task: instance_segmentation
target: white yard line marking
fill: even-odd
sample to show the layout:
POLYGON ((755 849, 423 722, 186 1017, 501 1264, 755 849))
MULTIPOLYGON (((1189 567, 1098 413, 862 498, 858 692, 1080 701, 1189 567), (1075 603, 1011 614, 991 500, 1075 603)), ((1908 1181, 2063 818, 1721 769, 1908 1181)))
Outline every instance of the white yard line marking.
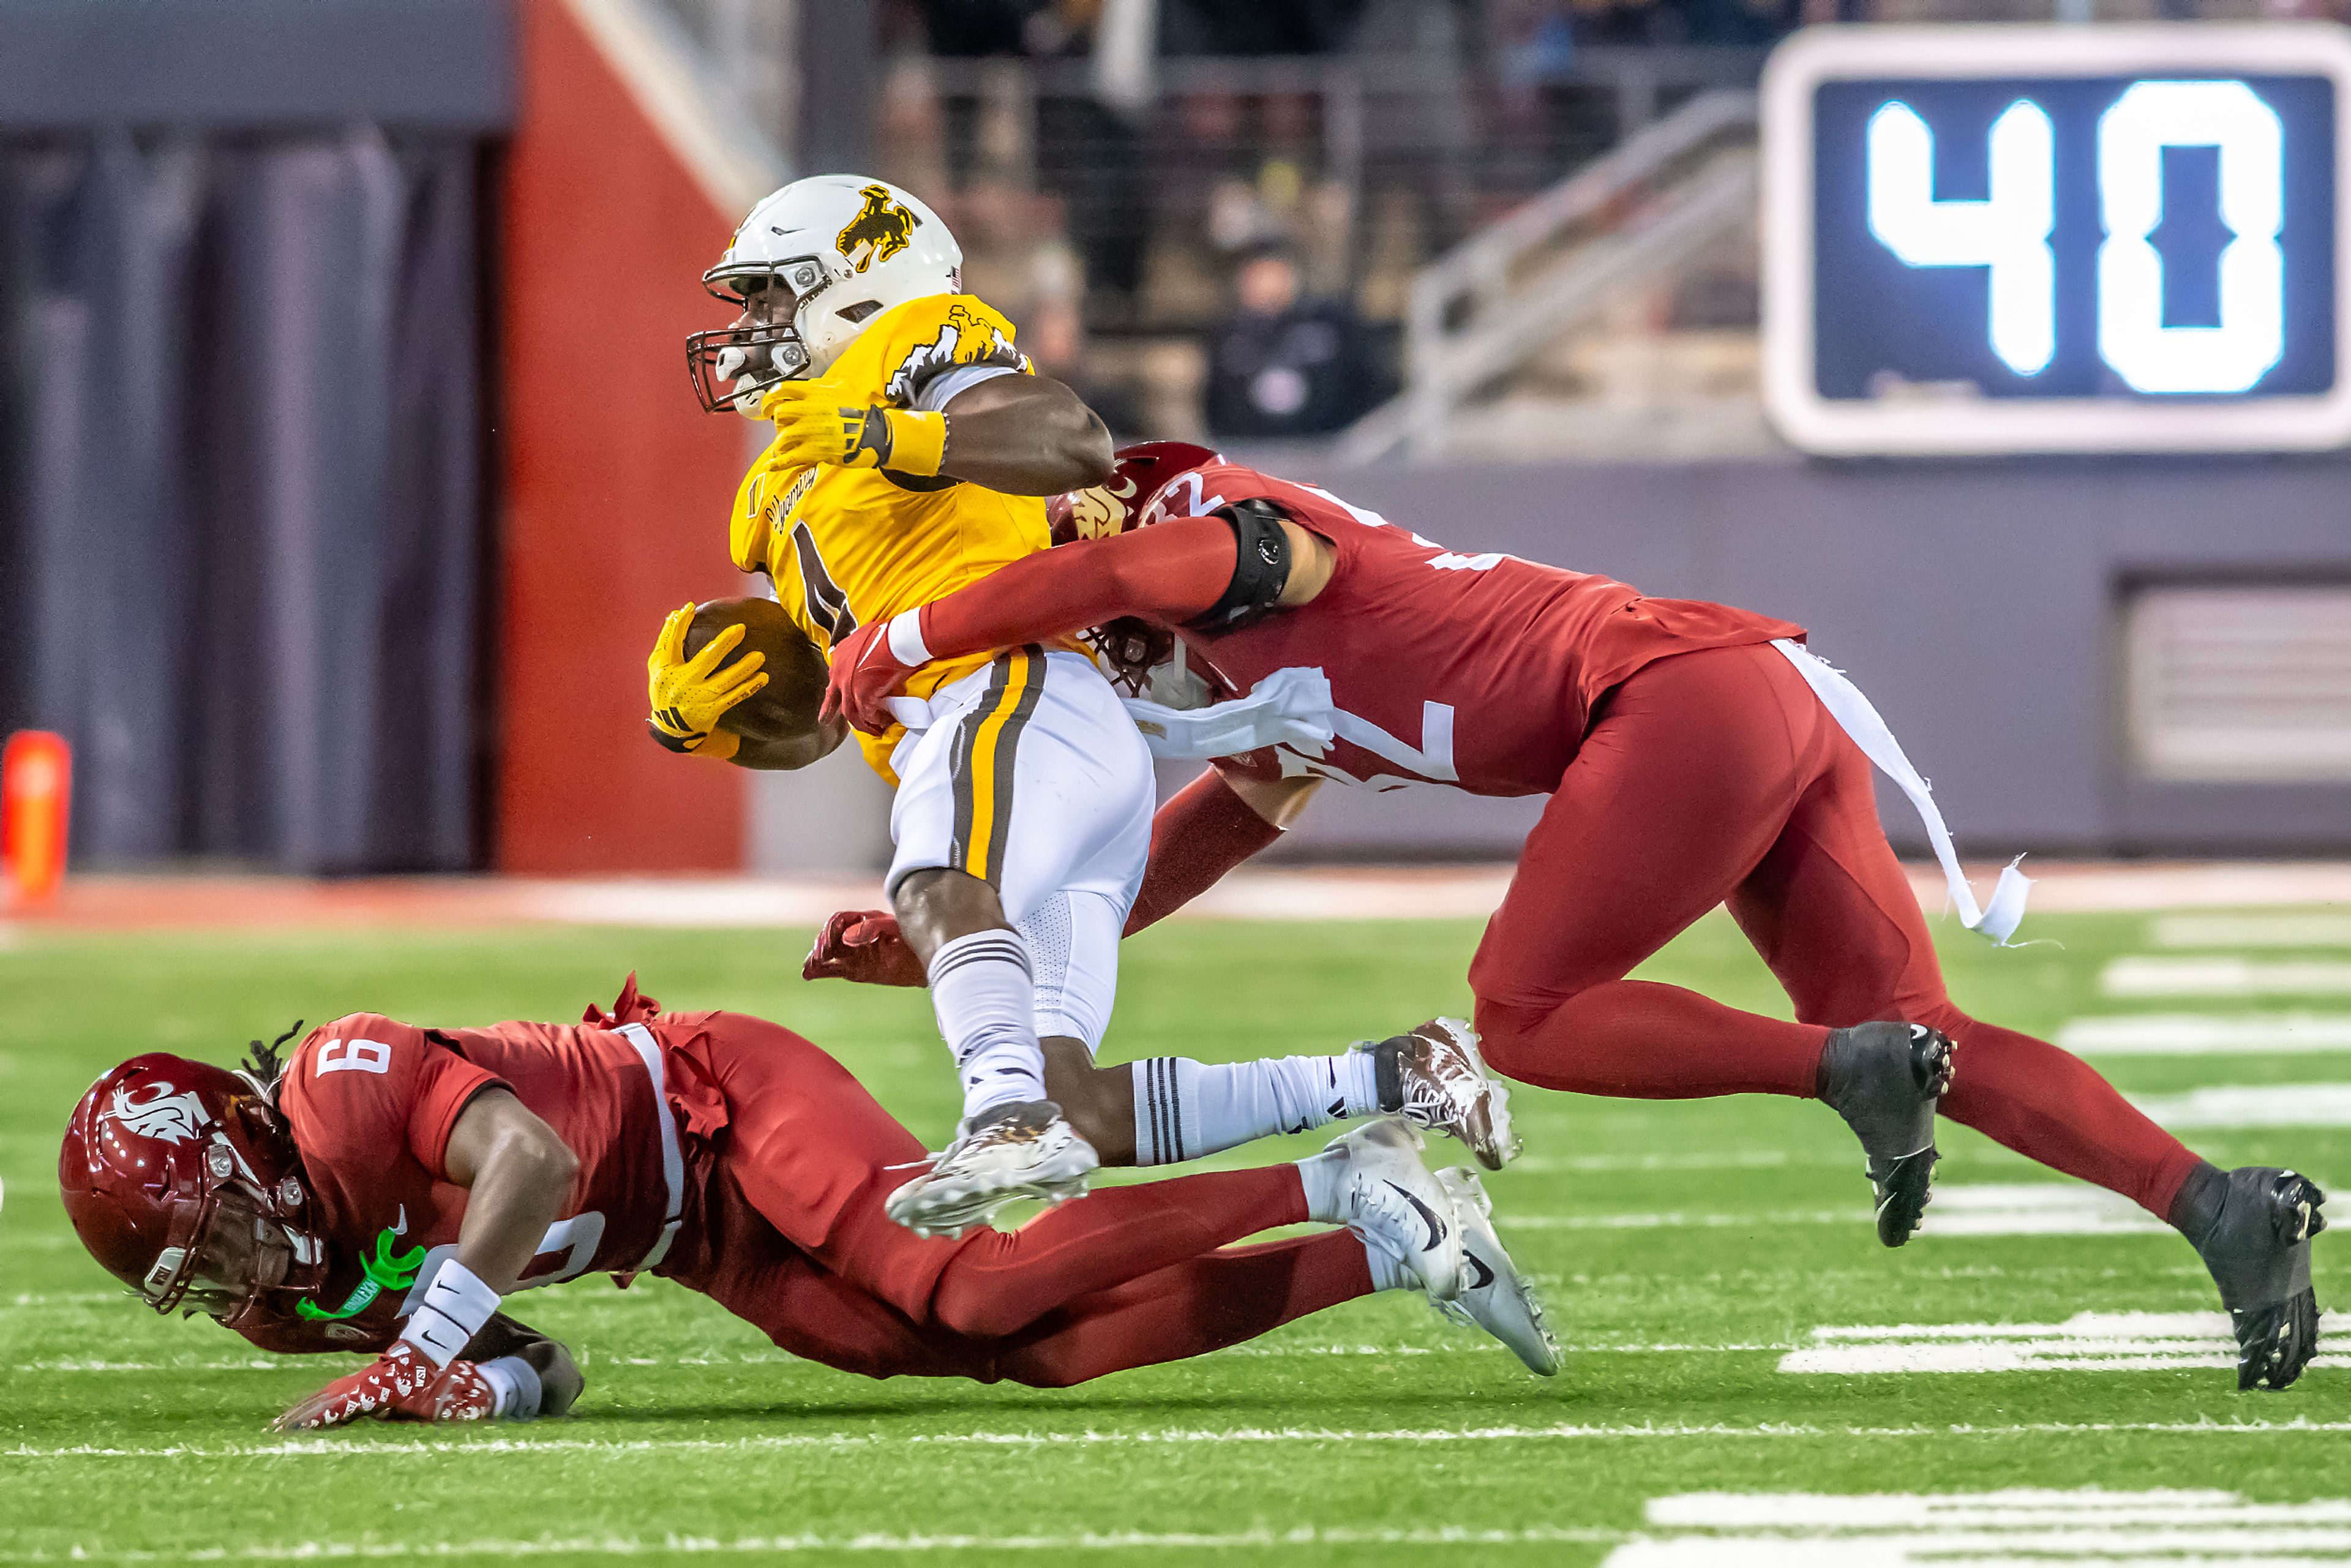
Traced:
POLYGON ((738 1438, 600 1438, 544 1437, 416 1437, 403 1441, 339 1436, 252 1444, 41 1448, 26 1445, 0 1448, 0 1459, 40 1460, 282 1458, 360 1458, 372 1464, 389 1458, 432 1458, 455 1451, 481 1456, 570 1454, 635 1461, 656 1453, 748 1453, 791 1450, 862 1452, 898 1448, 1081 1448, 1105 1446, 1493 1443, 1707 1439, 1876 1438, 1894 1439, 2132 1434, 2192 1437, 2337 1437, 2351 1433, 2351 1420, 2318 1422, 2297 1418, 2284 1421, 2139 1423, 2028 1423, 1995 1425, 1823 1426, 1800 1423, 1503 1426, 1470 1429, 1182 1428, 1134 1431, 921 1433, 897 1436, 764 1434, 738 1438))
MULTIPOLYGON (((301 1363, 282 1359, 181 1360, 151 1363, 76 1359, 44 1360, 19 1364, 6 1369, 17 1375, 38 1375, 266 1372, 299 1373, 308 1370, 301 1363)), ((1212 1353, 1221 1356, 1275 1358, 1314 1357, 1374 1358, 1501 1354, 1505 1348, 1489 1341, 1468 1341, 1447 1344, 1242 1344, 1212 1353)), ((1564 1343, 1563 1350, 1574 1354, 1745 1354, 1785 1351, 1795 1347, 1786 1341, 1720 1343, 1602 1341, 1564 1343)), ((649 1358, 609 1356, 600 1358, 604 1364, 704 1368, 802 1364, 801 1358, 776 1351, 649 1358)))
MULTIPOLYGON (((2185 910, 2216 910, 2351 904, 2351 862, 2189 862, 2161 863, 2027 862, 2027 868, 2037 880, 2032 903, 2035 912, 2159 913, 2185 910)), ((1941 879, 1930 864, 1908 867, 1923 904, 1938 908, 1946 896, 1941 879)), ((1970 876, 1987 882, 1999 869, 1996 863, 1968 867, 1970 876)))
POLYGON ((2213 1086, 2169 1095, 2130 1096, 2133 1103, 2148 1117, 2169 1130, 2336 1127, 2351 1126, 2351 1083, 2305 1083, 2257 1086, 2213 1086))
POLYGON ((1552 1215, 1498 1212, 1492 1218, 1503 1230, 1591 1230, 1680 1228, 1730 1228, 1810 1225, 1870 1224, 1872 1211, 1858 1207, 1849 1209, 1762 1211, 1744 1214, 1679 1211, 1552 1215))
POLYGON ((2139 1056, 2327 1053, 2351 1051, 2351 1014, 2279 1012, 2220 1016, 2192 1014, 2105 1015, 2074 1019, 2061 1028, 2053 1041, 2064 1050, 2085 1056, 2139 1056))
POLYGON ((427 1559, 791 1553, 808 1552, 1039 1552, 1276 1548, 1305 1546, 1504 1546, 1622 1541, 1625 1531, 1541 1526, 1502 1530, 1438 1529, 1391 1530, 1303 1526, 1283 1531, 1260 1530, 1221 1532, 1081 1531, 1050 1534, 1002 1535, 862 1533, 829 1536, 811 1534, 727 1538, 673 1535, 660 1537, 600 1536, 526 1539, 489 1538, 438 1542, 316 1541, 152 1552, 78 1544, 63 1552, 0 1552, 0 1563, 204 1563, 334 1559, 427 1559))
POLYGON ((1922 1234, 1932 1237, 2170 1233, 2170 1228, 2126 1198, 2086 1183, 2040 1183, 2014 1184, 1949 1184, 1937 1186, 1925 1215, 1922 1234))
POLYGON ((2159 915, 2149 924, 2149 938, 2155 946, 2169 948, 2305 947, 2351 947, 2351 912, 2319 912, 2253 915, 2235 913, 2159 915))
MULTIPOLYGON (((1825 1326, 1813 1330, 1813 1343, 1782 1355, 1777 1370, 1784 1374, 1977 1374, 2044 1370, 2124 1371, 2235 1367, 2236 1347, 2224 1313, 2082 1312, 2061 1323, 1988 1323, 1825 1326)), ((2341 1364, 2344 1357, 2321 1354, 2314 1365, 2341 1364)))
MULTIPOLYGON (((1939 1238, 2168 1233, 2169 1228, 2122 1197, 2085 1184, 2057 1183, 1938 1185, 1925 1219, 1921 1234, 1939 1238)), ((1790 1226, 1869 1224, 1870 1211, 1856 1207, 1735 1213, 1685 1211, 1575 1214, 1520 1214, 1500 1209, 1493 1218, 1502 1229, 1577 1231, 1673 1228, 1757 1228, 1790 1226)))
POLYGON ((1513 1174, 1598 1174, 1625 1172, 1769 1168, 1852 1164, 1851 1156, 1800 1154, 1764 1149, 1759 1150, 1705 1152, 1675 1155, 1521 1155, 1511 1161, 1508 1169, 1513 1174))
POLYGON ((1652 1500, 1645 1512, 1651 1527, 1704 1532, 1632 1540, 1610 1554, 1604 1568, 1904 1568, 1917 1563, 1985 1568, 2052 1563, 2251 1564, 2351 1562, 2351 1502, 2330 1499, 2287 1504, 2253 1503, 2227 1491, 2012 1489, 1997 1492, 1843 1496, 1798 1493, 1693 1493, 1652 1500))
POLYGON ((2130 956, 2111 960, 2101 972, 2100 986, 2105 995, 2119 997, 2155 997, 2351 994, 2351 962, 2309 960, 2257 960, 2230 956, 2187 957, 2130 956))

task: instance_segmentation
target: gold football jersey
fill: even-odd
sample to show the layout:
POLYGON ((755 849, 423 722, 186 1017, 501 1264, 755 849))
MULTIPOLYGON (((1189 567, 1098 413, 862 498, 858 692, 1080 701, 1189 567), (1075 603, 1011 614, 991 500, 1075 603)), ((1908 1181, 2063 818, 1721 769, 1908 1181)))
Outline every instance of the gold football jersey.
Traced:
MULTIPOLYGON (((831 465, 773 469, 763 460, 747 474, 738 492, 731 531, 731 553, 738 569, 768 574, 780 604, 824 653, 856 628, 932 601, 1049 544, 1044 502, 950 479, 831 465)), ((995 365, 1027 373, 1030 364, 1014 345, 1014 329, 1000 314, 971 296, 938 294, 897 306, 872 321, 836 360, 824 378, 874 403, 909 409, 933 378, 967 367, 995 365)), ((909 679, 908 693, 922 697, 986 664, 992 655, 977 654, 930 664, 909 679)), ((904 730, 894 725, 883 737, 857 735, 869 764, 894 783, 887 759, 904 730)))

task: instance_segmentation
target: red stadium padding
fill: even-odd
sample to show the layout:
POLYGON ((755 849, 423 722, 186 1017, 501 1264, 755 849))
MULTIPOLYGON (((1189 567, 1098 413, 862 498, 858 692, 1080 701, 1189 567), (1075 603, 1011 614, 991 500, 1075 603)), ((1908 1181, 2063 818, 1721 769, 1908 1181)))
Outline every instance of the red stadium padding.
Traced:
POLYGON ((518 127, 507 159, 500 291, 502 375, 499 422, 504 461, 496 866, 507 872, 543 873, 736 869, 743 862, 746 789, 737 769, 666 753, 646 738, 644 659, 665 613, 682 602, 740 591, 726 558, 727 507, 747 458, 745 423, 703 413, 681 368, 684 339, 716 309, 698 284, 741 214, 718 209, 567 0, 528 0, 519 7, 522 77, 518 127))

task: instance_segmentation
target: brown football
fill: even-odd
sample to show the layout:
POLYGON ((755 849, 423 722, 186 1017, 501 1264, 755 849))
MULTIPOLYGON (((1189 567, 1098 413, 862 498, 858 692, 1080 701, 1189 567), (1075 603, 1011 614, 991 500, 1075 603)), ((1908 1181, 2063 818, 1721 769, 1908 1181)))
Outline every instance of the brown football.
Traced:
POLYGON ((699 605, 684 643, 689 659, 727 626, 742 624, 746 634, 728 663, 754 651, 765 655, 762 670, 770 676, 767 686, 725 714, 720 726, 747 740, 780 743, 812 737, 819 732, 818 716, 827 684, 827 662, 778 603, 762 596, 712 601, 699 605))

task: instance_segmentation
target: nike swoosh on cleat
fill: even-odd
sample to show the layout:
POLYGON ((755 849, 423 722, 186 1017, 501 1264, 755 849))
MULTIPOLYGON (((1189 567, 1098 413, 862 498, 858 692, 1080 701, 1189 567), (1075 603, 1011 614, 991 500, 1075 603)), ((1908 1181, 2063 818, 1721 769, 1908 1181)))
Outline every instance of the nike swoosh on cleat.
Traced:
POLYGON ((1492 1284, 1497 1277, 1493 1270, 1481 1260, 1473 1253, 1465 1251, 1464 1258, 1476 1272, 1476 1277, 1467 1287, 1471 1290, 1481 1290, 1492 1284))
POLYGON ((1419 1215, 1428 1228, 1429 1235, 1425 1249, 1434 1249, 1442 1244, 1446 1232, 1443 1223, 1430 1208, 1416 1196, 1395 1182, 1389 1181, 1387 1185, 1405 1199, 1419 1215))

